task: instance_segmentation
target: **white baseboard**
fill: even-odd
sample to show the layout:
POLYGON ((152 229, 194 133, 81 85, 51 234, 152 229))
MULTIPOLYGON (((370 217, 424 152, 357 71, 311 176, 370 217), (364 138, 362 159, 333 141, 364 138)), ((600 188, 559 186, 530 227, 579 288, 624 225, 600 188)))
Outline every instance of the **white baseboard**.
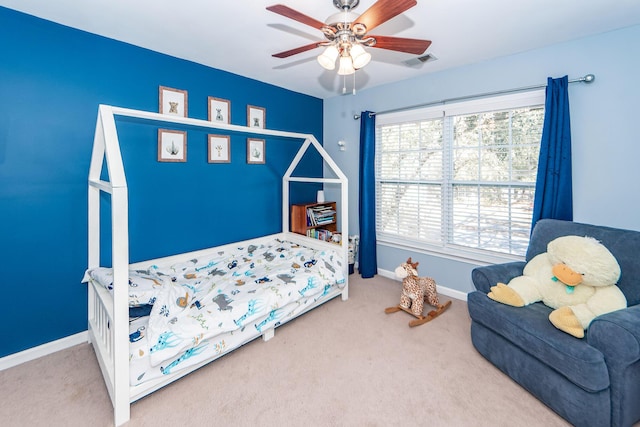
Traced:
POLYGON ((16 353, 0 358, 0 371, 16 366, 21 364, 74 346, 80 344, 88 342, 88 332, 84 331, 55 341, 50 342, 16 353))
MULTIPOLYGON (((467 294, 463 292, 442 286, 436 284, 436 288, 438 293, 444 295, 460 300, 467 301, 467 294)), ((397 281, 401 281, 394 275, 396 274, 392 271, 382 269, 378 269, 378 274, 384 277, 392 279, 397 281)))

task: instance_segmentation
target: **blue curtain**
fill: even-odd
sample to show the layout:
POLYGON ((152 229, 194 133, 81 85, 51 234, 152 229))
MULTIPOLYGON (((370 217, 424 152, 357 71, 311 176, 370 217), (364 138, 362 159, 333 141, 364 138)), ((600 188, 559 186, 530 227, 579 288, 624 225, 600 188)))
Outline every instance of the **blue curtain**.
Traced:
POLYGON ((532 222, 532 229, 538 220, 546 218, 568 220, 573 220, 572 183, 571 148, 571 139, 568 88, 568 76, 556 79, 548 78, 548 83, 546 89, 545 114, 538 166, 532 222))
POLYGON ((363 278, 371 278, 377 273, 376 233, 375 218, 375 115, 366 111, 361 113, 360 141, 359 202, 359 223, 360 227, 359 258, 359 272, 363 278))

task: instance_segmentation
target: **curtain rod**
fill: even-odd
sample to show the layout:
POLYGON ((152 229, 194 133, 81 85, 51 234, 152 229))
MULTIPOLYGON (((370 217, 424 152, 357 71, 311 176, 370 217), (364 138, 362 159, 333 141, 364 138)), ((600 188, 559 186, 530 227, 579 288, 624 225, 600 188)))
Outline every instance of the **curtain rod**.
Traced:
MULTIPOLYGON (((479 94, 467 96, 451 98, 401 108, 369 113, 370 116, 378 114, 382 114, 403 111, 424 107, 452 102, 472 99, 518 92, 523 91, 545 88, 548 85, 535 85, 533 86, 523 87, 479 94)), ((585 83, 592 83, 595 79, 595 74, 588 74, 582 77, 567 81, 570 83, 584 82, 585 83)), ((360 114, 356 114, 352 117, 356 120, 360 119, 360 114)))

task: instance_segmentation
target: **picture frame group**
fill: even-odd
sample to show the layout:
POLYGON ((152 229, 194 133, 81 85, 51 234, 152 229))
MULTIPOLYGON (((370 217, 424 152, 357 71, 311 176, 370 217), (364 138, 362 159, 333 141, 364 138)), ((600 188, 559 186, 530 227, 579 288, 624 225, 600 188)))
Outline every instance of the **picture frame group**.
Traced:
MULTIPOLYGON (((158 129, 158 138, 157 161, 162 162, 187 162, 187 132, 183 131, 164 129, 158 129)), ((159 86, 159 113, 184 117, 188 117, 188 94, 186 90, 177 89, 166 86, 159 86)), ((207 134, 207 163, 231 163, 231 143, 229 135, 207 134)), ((231 101, 226 99, 208 96, 208 121, 231 125, 231 101)), ((246 164, 265 164, 266 140, 257 138, 247 138, 246 145, 246 164)), ((247 105, 247 127, 266 129, 266 108, 253 105, 247 105)))

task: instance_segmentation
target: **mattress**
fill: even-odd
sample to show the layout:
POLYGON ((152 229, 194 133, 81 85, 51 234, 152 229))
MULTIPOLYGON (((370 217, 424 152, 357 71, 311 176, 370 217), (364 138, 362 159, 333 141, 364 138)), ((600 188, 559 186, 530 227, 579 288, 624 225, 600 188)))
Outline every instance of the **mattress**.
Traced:
MULTIPOLYGON (((133 309, 152 305, 149 316, 132 318, 130 324, 130 381, 134 385, 169 374, 217 356, 246 342, 248 337, 254 337, 294 317, 327 298, 334 290, 344 288, 343 261, 336 251, 329 249, 315 249, 279 239, 274 239, 263 243, 240 246, 227 246, 206 256, 165 265, 150 264, 146 269, 131 270, 129 282, 129 304, 133 309)), ((98 283, 108 289, 112 289, 112 275, 107 267, 87 271, 87 278, 98 283)))

